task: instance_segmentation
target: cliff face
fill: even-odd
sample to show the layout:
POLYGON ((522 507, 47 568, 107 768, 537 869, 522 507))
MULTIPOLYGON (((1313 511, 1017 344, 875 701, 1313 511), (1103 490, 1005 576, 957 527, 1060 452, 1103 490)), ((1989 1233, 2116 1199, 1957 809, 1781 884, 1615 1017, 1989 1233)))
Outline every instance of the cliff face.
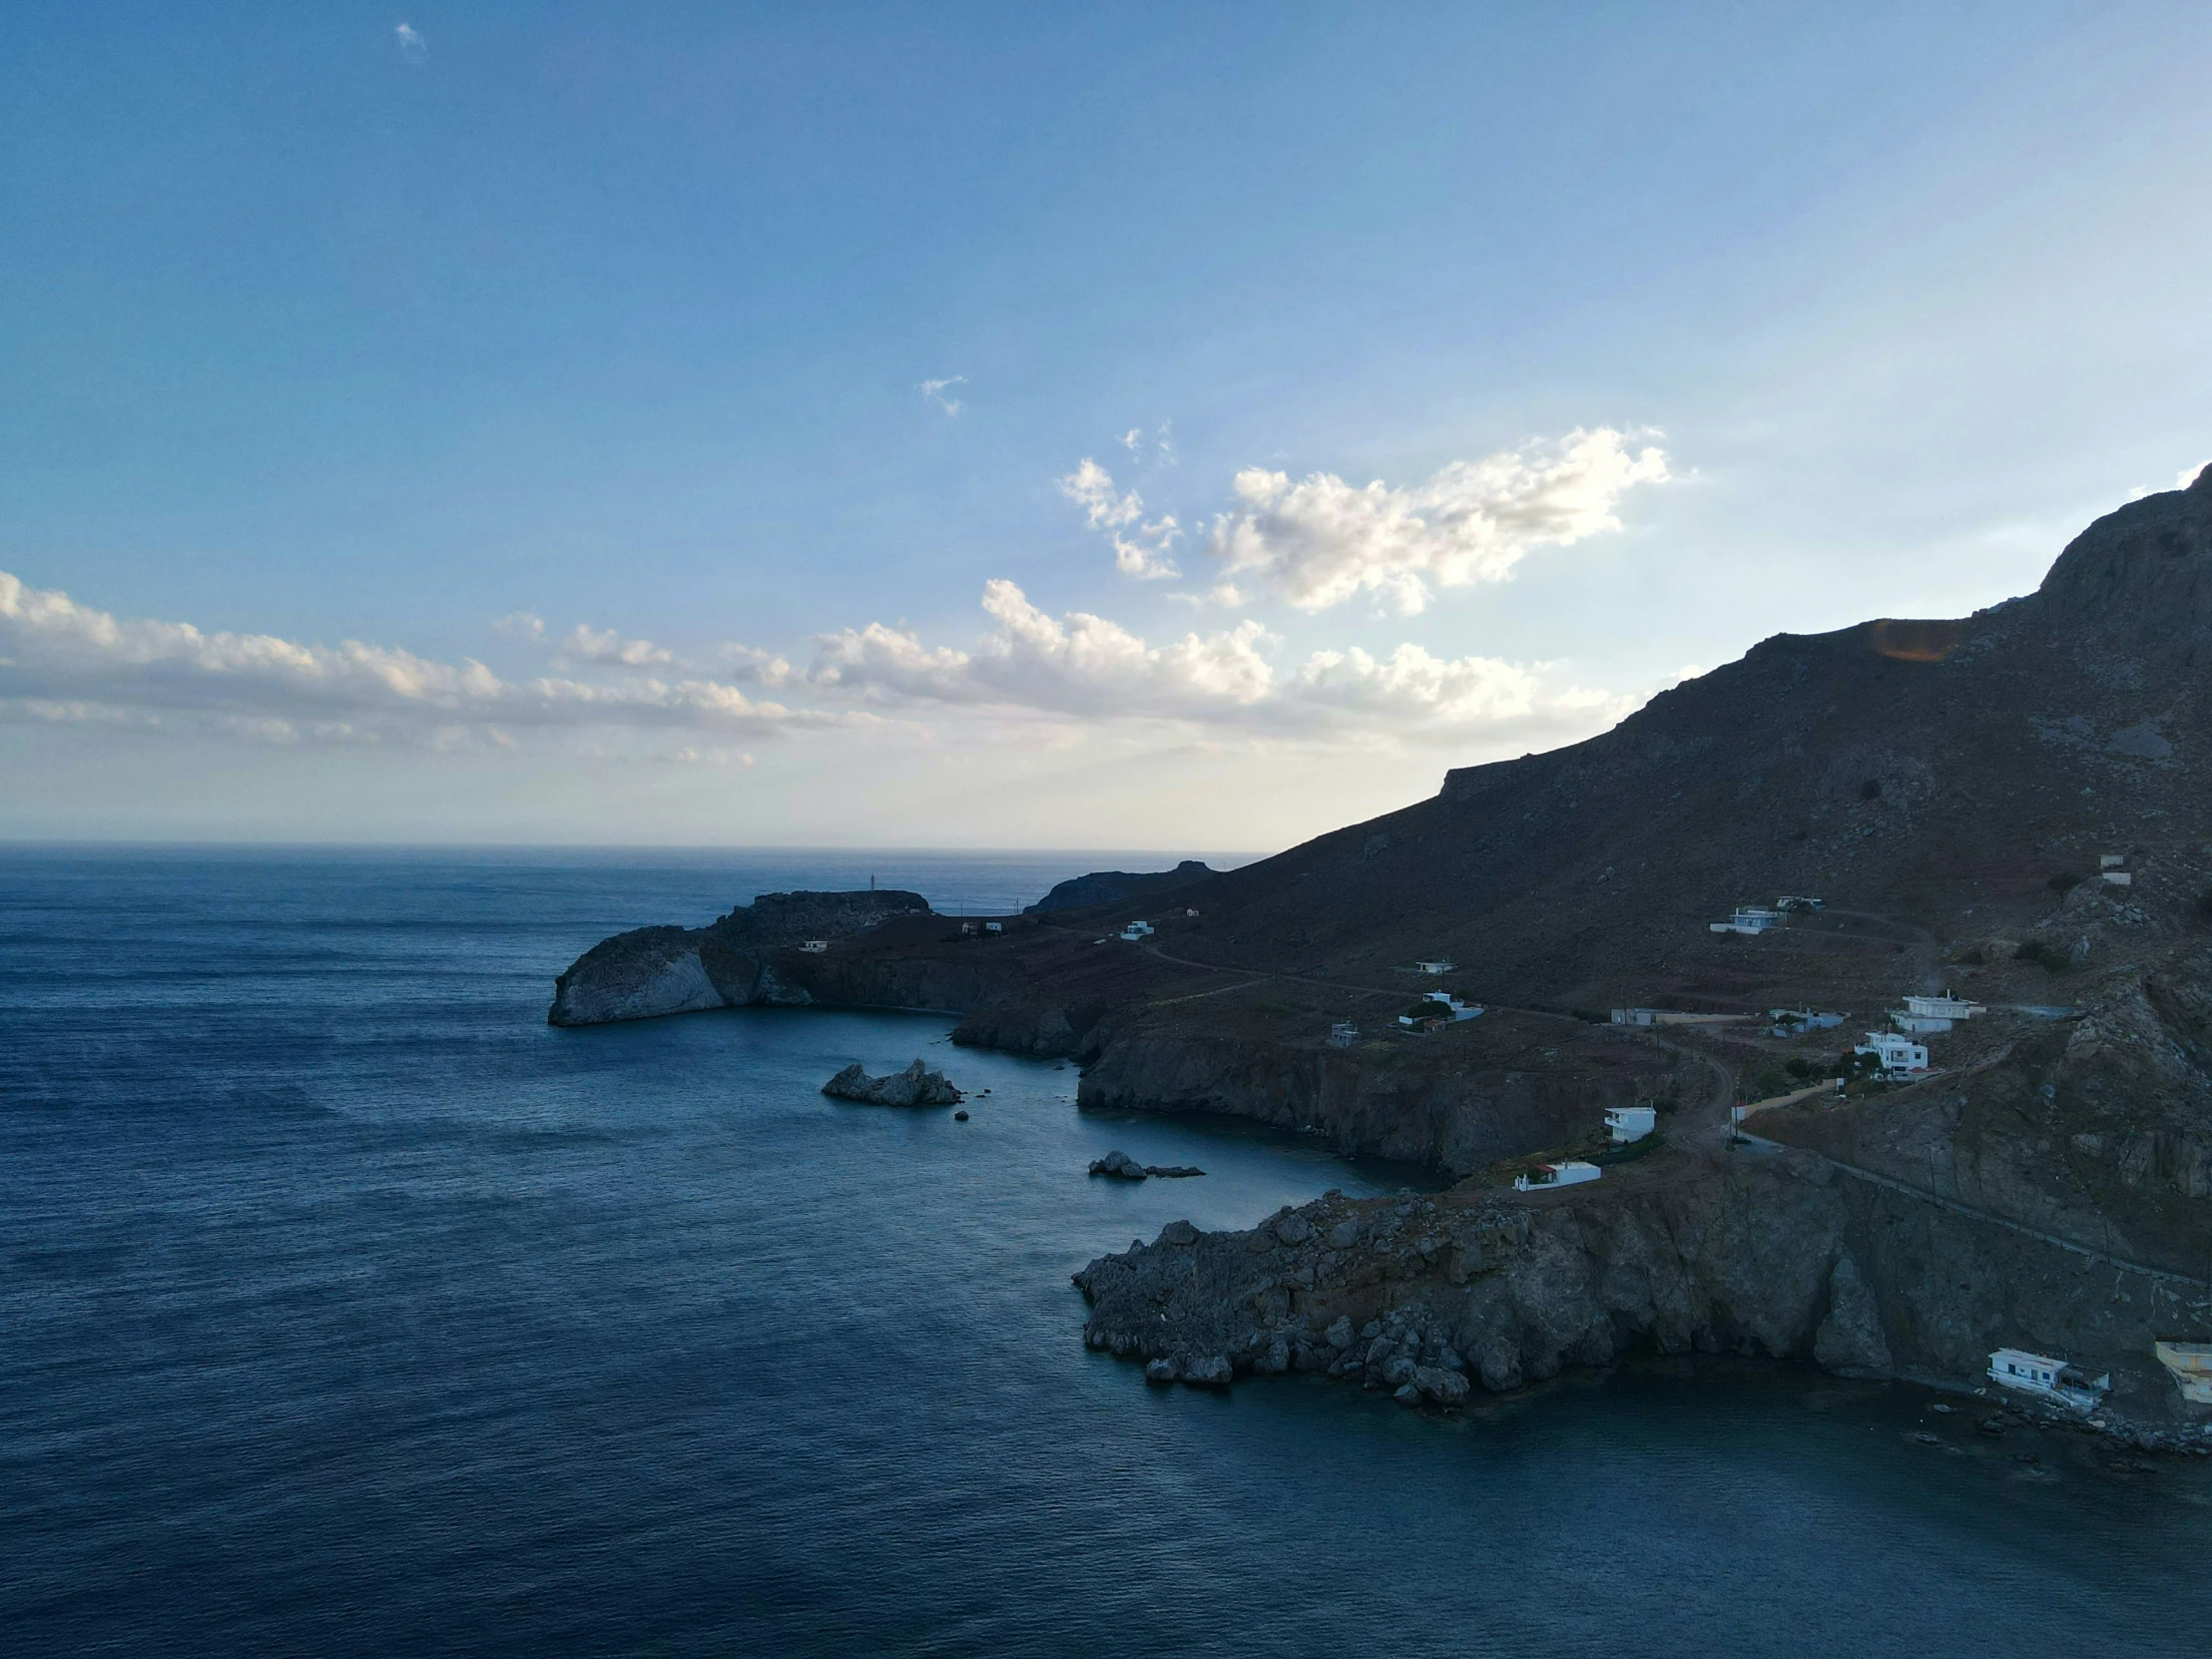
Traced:
POLYGON ((809 939, 838 940, 892 917, 927 912, 927 902, 919 894, 902 891, 767 893, 702 928, 652 926, 618 934, 594 946, 557 977, 548 1022, 564 1026, 595 1024, 760 1002, 805 1001, 809 997, 780 980, 770 967, 770 956, 809 939))
POLYGON ((1244 1232, 1207 1233, 1173 1222, 1151 1243, 1093 1261, 1075 1279, 1092 1307, 1084 1338, 1091 1347, 1147 1362, 1153 1380, 1225 1384, 1240 1377, 1306 1371, 1396 1392, 1405 1403, 1460 1404, 1477 1388, 1496 1392, 1551 1378, 1569 1366, 1605 1366, 1636 1348, 1804 1360, 1846 1376, 1974 1379, 1999 1342, 2023 1342, 2047 1352, 2114 1358, 2114 1388, 2104 1418, 2212 1443, 2149 1353, 2163 1311, 2152 1281, 2136 1278, 2116 1297, 2112 1274, 2055 1247, 1844 1175, 1802 1154, 1741 1154, 1693 1179, 1608 1191, 1602 1186, 1532 1199, 1462 1188, 1440 1197, 1348 1201, 1335 1194, 1244 1232))
POLYGON ((1244 1032, 1195 1029, 1173 1019, 1152 1019, 1115 1031, 1081 1081, 1078 1102, 1086 1108, 1229 1114, 1299 1130, 1322 1130, 1341 1151, 1417 1163, 1461 1175, 1530 1149, 1568 1144, 1601 1129, 1606 1108, 1673 1094, 1681 1087, 1677 1057, 1600 1028, 1571 1029, 1500 1011, 1430 1039, 1333 1049, 1311 1041, 1288 1043, 1244 1032))

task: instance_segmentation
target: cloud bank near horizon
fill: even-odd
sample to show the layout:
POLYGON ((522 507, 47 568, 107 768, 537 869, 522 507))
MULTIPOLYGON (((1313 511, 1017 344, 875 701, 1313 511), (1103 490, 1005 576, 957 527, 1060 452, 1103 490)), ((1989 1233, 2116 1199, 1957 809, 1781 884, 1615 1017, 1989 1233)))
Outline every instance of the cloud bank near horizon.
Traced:
POLYGON ((511 749, 534 737, 590 735, 591 751, 679 759, 727 758, 716 746, 873 725, 1007 721, 1160 728, 1330 746, 1585 735, 1629 712, 1639 699, 1558 682, 1552 667, 1479 656, 1442 658, 1409 641, 1381 656, 1360 648, 1316 650, 1287 665, 1278 660, 1285 642, 1255 619, 1154 644, 1120 623, 1084 611, 1047 614, 1010 580, 987 581, 980 606, 993 626, 967 649, 926 643, 916 632, 875 622, 819 636, 808 667, 751 647, 724 647, 721 677, 657 672, 679 662, 664 648, 583 625, 556 639, 531 612, 503 618, 494 626, 581 671, 505 679, 472 657, 453 664, 351 639, 330 648, 260 634, 203 631, 187 622, 118 618, 0 571, 0 720, 180 733, 279 746, 388 744, 413 747, 511 749), (772 701, 745 686, 801 701, 772 701))
MULTIPOLYGON (((41 722, 181 730, 281 745, 397 744, 434 747, 515 747, 518 734, 618 730, 677 732, 718 741, 758 739, 838 724, 839 715, 751 699, 735 685, 697 677, 673 679, 635 672, 597 681, 551 676, 508 682, 473 658, 454 665, 348 639, 335 647, 305 645, 269 635, 203 631, 188 623, 119 618, 0 572, 0 717, 41 722)), ((624 642, 580 628, 574 640, 592 646, 594 660, 636 667, 630 647, 643 648, 645 664, 669 657, 644 642, 624 642)))

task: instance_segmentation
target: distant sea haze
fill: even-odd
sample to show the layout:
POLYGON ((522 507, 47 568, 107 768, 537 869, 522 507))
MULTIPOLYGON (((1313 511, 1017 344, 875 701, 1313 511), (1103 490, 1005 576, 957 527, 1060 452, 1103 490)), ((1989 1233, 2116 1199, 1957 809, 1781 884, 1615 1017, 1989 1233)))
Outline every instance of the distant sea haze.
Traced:
POLYGON ((1175 1219, 1240 1227, 1334 1187, 1365 1195, 1423 1179, 1250 1126, 1076 1111, 1074 1066, 951 1047, 944 1017, 756 1008, 565 1032, 544 1024, 553 974, 607 932, 650 922, 701 923, 767 889, 908 886, 946 910, 1009 911, 1089 868, 1160 869, 1193 854, 86 849, 0 851, 0 1652, 56 1653, 1303 1654, 2177 1654, 2212 1630, 2212 1483, 2200 1465, 2114 1474, 2086 1443, 2029 1466, 1907 1388, 1854 1384, 1787 1368, 1650 1362, 1442 1421, 1313 1379, 1254 1382, 1227 1395, 1147 1387, 1136 1367, 1084 1351, 1072 1270, 1175 1219), (850 1061, 880 1072, 920 1055, 969 1090, 968 1117, 830 1101, 819 1085, 850 1061), (1132 1185, 1084 1173, 1112 1149, 1208 1174, 1132 1185))

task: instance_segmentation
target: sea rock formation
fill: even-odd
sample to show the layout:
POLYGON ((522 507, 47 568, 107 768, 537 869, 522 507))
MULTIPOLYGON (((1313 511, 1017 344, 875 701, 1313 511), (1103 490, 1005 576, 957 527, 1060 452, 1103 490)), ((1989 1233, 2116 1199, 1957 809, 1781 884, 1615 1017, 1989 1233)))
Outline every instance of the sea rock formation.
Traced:
POLYGON ((857 1061, 843 1068, 823 1086, 822 1092, 832 1097, 861 1103, 905 1107, 957 1105, 964 1097, 963 1092, 949 1082, 941 1072, 927 1069, 922 1059, 916 1057, 904 1070, 879 1077, 870 1076, 857 1061))
POLYGON ((548 1022, 558 1026, 578 1026, 756 1003, 806 1003, 814 998, 778 976, 776 957, 810 939, 829 941, 849 937, 896 915, 927 914, 928 904, 917 892, 873 891, 766 893, 702 928, 651 925, 612 936, 586 952, 557 977, 548 1022))
POLYGON ((1106 1176, 1129 1181, 1142 1181, 1149 1177, 1169 1179, 1191 1178, 1204 1175, 1204 1170, 1195 1166, 1154 1166, 1142 1165, 1125 1153, 1116 1149, 1089 1164, 1088 1174, 1092 1176, 1106 1176))

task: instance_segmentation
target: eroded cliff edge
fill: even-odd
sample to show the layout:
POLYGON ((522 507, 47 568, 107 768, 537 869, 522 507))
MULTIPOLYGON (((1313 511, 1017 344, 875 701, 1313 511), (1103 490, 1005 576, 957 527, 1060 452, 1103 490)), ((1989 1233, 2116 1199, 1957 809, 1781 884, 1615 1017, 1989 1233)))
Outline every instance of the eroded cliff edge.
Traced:
POLYGON ((928 902, 918 893, 900 890, 767 893, 702 927, 648 926, 617 934, 589 949, 557 977, 548 1022, 557 1026, 581 1026, 757 1003, 806 1002, 812 997, 781 980, 770 965, 775 954, 813 940, 841 940, 892 917, 928 913, 928 902))

